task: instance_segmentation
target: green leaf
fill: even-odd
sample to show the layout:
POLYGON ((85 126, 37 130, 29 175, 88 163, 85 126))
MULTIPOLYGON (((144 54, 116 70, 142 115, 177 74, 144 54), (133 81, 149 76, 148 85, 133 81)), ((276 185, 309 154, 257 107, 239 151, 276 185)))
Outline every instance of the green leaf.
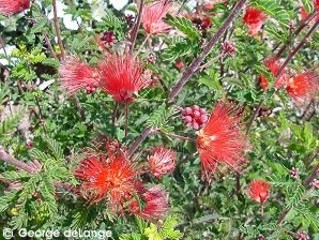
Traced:
POLYGON ((0 197, 0 212, 4 212, 5 211, 9 208, 12 203, 13 205, 15 201, 19 196, 19 192, 20 194, 21 190, 13 190, 5 194, 0 197))
POLYGON ((157 108, 149 118, 147 121, 147 125, 152 127, 159 128, 164 127, 169 117, 175 113, 176 113, 176 110, 172 108, 168 108, 164 102, 162 105, 157 108))
POLYGON ((184 17, 172 17, 171 15, 167 15, 166 20, 167 18, 167 22, 172 26, 175 27, 187 36, 190 40, 194 41, 198 41, 200 38, 200 34, 197 30, 195 26, 193 25, 192 21, 184 17))
POLYGON ((254 0, 250 3, 254 6, 263 11, 267 14, 275 19, 279 22, 284 25, 288 25, 290 18, 288 13, 282 5, 281 7, 278 0, 254 0))
POLYGON ((31 155, 32 159, 37 160, 42 160, 40 161, 45 162, 49 159, 51 158, 45 153, 35 148, 33 148, 30 152, 30 157, 31 155))
POLYGON ((22 111, 18 113, 17 113, 1 122, 0 123, 0 139, 11 133, 11 132, 15 131, 22 117, 23 113, 22 111))
POLYGON ((10 91, 9 86, 0 82, 0 105, 1 105, 5 102, 7 101, 8 96, 10 93, 10 91))
POLYGON ((62 160, 64 158, 63 153, 63 151, 61 147, 58 142, 53 139, 52 139, 45 137, 44 137, 46 144, 47 142, 48 147, 51 151, 54 157, 58 160, 62 160))
POLYGON ((314 7, 313 5, 314 1, 312 0, 301 0, 305 9, 307 13, 310 13, 314 11, 314 7))
POLYGON ((164 61, 170 62, 174 62, 179 58, 184 58, 182 57, 193 55, 195 51, 194 46, 189 40, 182 40, 182 41, 175 43, 169 43, 169 47, 162 52, 161 56, 164 61))
POLYGON ((12 181, 16 181, 24 178, 30 178, 30 174, 24 171, 7 171, 0 174, 4 177, 4 178, 12 181))

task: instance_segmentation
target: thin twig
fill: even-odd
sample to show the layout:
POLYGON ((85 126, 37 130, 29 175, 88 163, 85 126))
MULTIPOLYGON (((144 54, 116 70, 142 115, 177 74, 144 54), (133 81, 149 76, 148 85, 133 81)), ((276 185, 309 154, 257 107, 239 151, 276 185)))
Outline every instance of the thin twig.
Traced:
POLYGON ((263 102, 263 100, 261 100, 258 105, 254 111, 253 115, 247 126, 246 131, 246 135, 248 135, 251 129, 254 122, 258 116, 259 112, 261 108, 261 106, 263 102))
POLYGON ((2 146, 0 146, 0 160, 2 160, 7 163, 13 165, 17 167, 18 169, 23 170, 27 172, 32 173, 36 172, 38 170, 23 162, 16 159, 10 155, 5 151, 4 151, 2 146))
POLYGON ((301 41, 293 50, 289 55, 286 60, 282 65, 278 73, 277 74, 277 78, 276 80, 280 77, 285 68, 288 64, 293 58, 301 49, 305 43, 307 43, 309 38, 319 25, 319 20, 316 21, 316 22, 310 29, 305 36, 301 41))
POLYGON ((152 134, 156 131, 155 129, 151 127, 147 127, 147 128, 143 130, 143 131, 135 140, 130 146, 127 150, 127 157, 130 158, 135 152, 141 144, 148 136, 152 134))
POLYGON ((49 39, 47 34, 43 32, 42 35, 43 35, 46 42, 46 44, 47 44, 51 54, 55 59, 59 60, 54 50, 50 41, 50 39, 49 39))
POLYGON ((150 34, 146 34, 148 35, 146 36, 144 41, 143 42, 140 46, 138 50, 135 55, 135 58, 137 58, 141 51, 146 42, 149 40, 151 35, 150 34))
POLYGON ((115 125, 116 117, 117 119, 117 114, 119 103, 117 102, 116 101, 113 109, 112 118, 112 124, 115 125))
POLYGON ((188 137, 175 134, 163 132, 163 131, 160 130, 158 131, 157 132, 165 135, 169 137, 176 138, 186 141, 194 142, 197 141, 193 138, 188 137))
MULTIPOLYGON (((294 36, 294 38, 300 33, 319 12, 319 10, 316 10, 316 11, 308 15, 307 18, 302 21, 300 25, 295 31, 292 35, 294 36)), ((291 42, 292 41, 289 41, 280 48, 275 56, 277 58, 279 58, 281 55, 286 49, 291 42)), ((275 50, 276 49, 272 50, 275 51, 275 50)))
POLYGON ((177 95, 179 94, 183 87, 189 80, 194 74, 200 66, 200 65, 210 52, 217 42, 223 35, 237 15, 239 14, 244 5, 247 0, 239 0, 221 27, 213 36, 203 49, 200 55, 192 62, 190 66, 186 69, 181 78, 172 89, 169 95, 168 100, 170 102, 172 102, 177 95))
POLYGON ((58 20, 57 9, 57 7, 56 0, 52 0, 53 9, 54 19, 54 24, 57 36, 58 42, 61 52, 61 59, 64 59, 65 55, 65 51, 62 40, 61 36, 61 32, 58 20))
POLYGON ((131 45, 131 53, 133 53, 135 44, 136 42, 137 37, 139 28, 141 23, 141 19, 144 5, 144 0, 141 0, 140 4, 139 13, 133 29, 132 34, 131 41, 130 39, 131 45))
POLYGON ((72 95, 72 99, 73 99, 77 108, 79 112, 78 111, 81 120, 84 121, 85 119, 85 114, 80 102, 77 96, 76 95, 72 95))
POLYGON ((125 104, 124 108, 125 114, 125 122, 124 135, 126 139, 128 133, 129 117, 129 104, 127 104, 129 103, 125 104))

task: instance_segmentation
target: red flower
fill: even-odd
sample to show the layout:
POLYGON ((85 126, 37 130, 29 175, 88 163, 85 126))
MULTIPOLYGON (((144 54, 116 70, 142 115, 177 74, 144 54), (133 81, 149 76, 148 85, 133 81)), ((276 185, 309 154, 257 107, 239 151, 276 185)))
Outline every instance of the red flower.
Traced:
POLYGON ((72 94, 76 93, 79 89, 86 89, 89 94, 95 91, 98 85, 99 79, 99 75, 95 69, 91 67, 87 64, 79 60, 73 58, 69 58, 62 62, 59 71, 60 79, 62 87, 66 89, 68 93, 72 94))
POLYGON ((219 102, 210 117, 206 125, 199 131, 197 139, 197 148, 199 152, 203 172, 206 178, 209 179, 211 174, 215 172, 216 166, 220 163, 227 165, 236 171, 240 171, 243 163, 245 162, 244 151, 247 146, 245 135, 241 132, 240 125, 240 116, 238 116, 238 112, 232 105, 221 102, 219 102))
POLYGON ((99 68, 101 73, 101 77, 100 86, 102 90, 111 95, 115 101, 125 103, 134 102, 134 94, 137 94, 139 90, 149 85, 151 81, 150 75, 146 72, 144 72, 148 74, 143 74, 143 68, 140 62, 131 55, 127 54, 123 55, 115 54, 108 54, 107 58, 105 63, 100 64, 99 68))
POLYGON ((149 166, 152 174, 153 175, 158 178, 160 178, 166 174, 173 172, 176 166, 176 154, 173 150, 167 149, 163 147, 158 147, 154 149, 154 154, 148 157, 149 166))
POLYGON ((81 194, 92 204, 99 202, 105 199, 109 199, 109 205, 112 210, 116 212, 122 210, 124 202, 131 199, 136 192, 135 186, 137 173, 132 163, 125 156, 121 150, 115 150, 114 147, 108 147, 108 159, 106 160, 103 154, 96 155, 90 154, 87 157, 81 164, 79 168, 75 172, 75 176, 82 181, 80 188, 81 194))
POLYGON ((249 184, 248 189, 248 195, 255 201, 260 203, 264 203, 269 197, 269 190, 271 186, 270 183, 267 182, 263 180, 254 180, 249 184))
POLYGON ((260 31, 262 26, 266 20, 267 19, 267 15, 265 13, 258 9, 252 7, 248 7, 245 14, 243 18, 244 23, 247 25, 248 29, 248 34, 252 36, 255 36, 260 31))
POLYGON ((0 0, 0 14, 4 15, 8 15, 15 14, 19 13, 29 8, 30 6, 30 0, 0 0))
POLYGON ((164 218, 169 208, 168 205, 168 195, 161 187, 157 185, 147 190, 143 188, 141 189, 140 190, 140 195, 143 207, 141 207, 141 203, 134 199, 130 204, 129 207, 129 211, 141 217, 146 220, 151 221, 153 221, 164 218))
MULTIPOLYGON (((264 64, 267 69, 276 77, 281 67, 281 61, 277 58, 272 57, 264 60, 264 64)), ((281 88, 287 85, 287 82, 289 78, 289 75, 284 71, 279 78, 278 77, 274 84, 276 88, 281 88)), ((260 79, 259 77, 261 88, 265 91, 268 89, 269 85, 268 79, 263 75, 260 75, 260 79)))
POLYGON ((288 81, 287 90, 288 95, 290 96, 296 105, 300 106, 310 101, 318 94, 319 90, 319 76, 315 73, 311 71, 307 71, 305 72, 300 74, 292 78, 288 81))
POLYGON ((143 25, 143 27, 148 34, 156 34, 165 32, 169 29, 169 25, 166 24, 163 20, 163 19, 166 15, 168 12, 171 5, 170 1, 164 0, 160 0, 145 5, 145 6, 142 13, 141 21, 143 25))

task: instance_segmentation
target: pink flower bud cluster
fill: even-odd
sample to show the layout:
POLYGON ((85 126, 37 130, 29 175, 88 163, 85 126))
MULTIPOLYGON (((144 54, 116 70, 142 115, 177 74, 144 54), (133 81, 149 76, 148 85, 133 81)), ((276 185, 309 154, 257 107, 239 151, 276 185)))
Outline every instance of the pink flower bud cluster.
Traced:
POLYGON ((194 129, 197 130, 203 126, 208 120, 208 115, 205 109, 203 108, 201 108, 197 105, 195 105, 191 107, 186 107, 182 112, 182 118, 184 122, 185 125, 194 129))

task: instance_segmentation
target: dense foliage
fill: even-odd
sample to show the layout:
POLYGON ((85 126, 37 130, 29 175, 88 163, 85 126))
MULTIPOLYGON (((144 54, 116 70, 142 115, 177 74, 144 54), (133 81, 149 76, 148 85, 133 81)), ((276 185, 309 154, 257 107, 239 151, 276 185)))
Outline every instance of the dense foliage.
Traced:
POLYGON ((118 7, 119 1, 87 0, 46 0, 24 1, 0 0, 0 172, 0 227, 16 229, 88 229, 111 230, 113 239, 131 240, 151 239, 319 239, 319 153, 319 93, 319 31, 319 0, 266 0, 128 1, 125 6, 118 7))

